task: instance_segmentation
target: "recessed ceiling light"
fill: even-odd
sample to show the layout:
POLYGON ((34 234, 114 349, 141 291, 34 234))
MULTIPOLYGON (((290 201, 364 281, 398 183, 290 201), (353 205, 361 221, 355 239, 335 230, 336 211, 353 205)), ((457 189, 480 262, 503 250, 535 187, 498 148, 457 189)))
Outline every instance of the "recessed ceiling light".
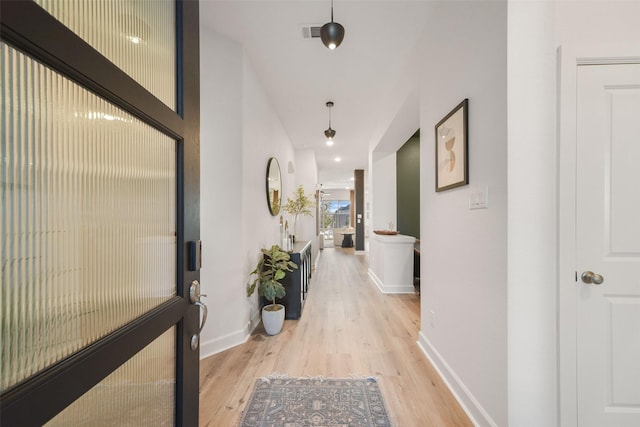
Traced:
POLYGON ((350 177, 350 181, 354 181, 354 177, 350 177))
POLYGON ((334 160, 337 162, 340 162, 341 160, 341 158, 340 157, 336 157, 334 160))

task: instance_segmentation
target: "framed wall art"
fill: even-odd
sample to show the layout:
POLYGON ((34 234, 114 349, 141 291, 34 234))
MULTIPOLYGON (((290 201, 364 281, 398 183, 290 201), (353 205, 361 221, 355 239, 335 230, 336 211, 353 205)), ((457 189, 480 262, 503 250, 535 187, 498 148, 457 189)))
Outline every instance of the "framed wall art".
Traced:
POLYGON ((436 140, 435 145, 436 177, 436 192, 442 191, 469 184, 468 157, 468 99, 465 99, 442 119, 435 127, 436 140))

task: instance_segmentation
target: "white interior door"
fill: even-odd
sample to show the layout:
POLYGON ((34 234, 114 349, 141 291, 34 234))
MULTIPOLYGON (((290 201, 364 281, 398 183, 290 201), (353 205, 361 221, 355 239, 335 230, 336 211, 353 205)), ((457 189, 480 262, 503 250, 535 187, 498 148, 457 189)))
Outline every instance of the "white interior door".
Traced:
POLYGON ((577 259, 577 377, 578 423, 579 427, 592 426, 640 427, 640 64, 579 66, 577 80, 577 197, 576 213, 577 259))

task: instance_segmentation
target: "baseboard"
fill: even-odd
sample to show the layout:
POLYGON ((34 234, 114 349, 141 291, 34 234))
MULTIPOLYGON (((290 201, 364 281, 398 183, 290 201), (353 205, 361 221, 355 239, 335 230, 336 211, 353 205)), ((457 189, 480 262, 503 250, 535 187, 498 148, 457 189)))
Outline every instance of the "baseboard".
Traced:
POLYGON ((366 255, 366 250, 355 250, 354 253, 356 255, 366 255))
POLYGON ((239 330, 218 338, 202 343, 200 347, 200 360, 229 349, 246 343, 250 335, 260 322, 260 311, 251 314, 251 320, 247 323, 247 327, 242 330, 239 330))
POLYGON ((218 338, 202 343, 200 347, 200 360, 205 358, 237 346, 243 344, 247 341, 249 335, 246 333, 246 329, 242 329, 218 338))
POLYGON ((497 425, 476 399, 450 366, 446 362, 421 331, 419 335, 418 345, 431 363, 471 421, 475 426, 482 427, 497 427, 497 425))
POLYGON ((369 268, 367 273, 381 293, 388 294, 412 294, 416 291, 412 285, 386 285, 382 283, 382 282, 373 271, 369 268))
POLYGON ((247 335, 250 335, 255 329, 259 324, 261 320, 261 313, 259 309, 252 312, 250 316, 250 322, 249 320, 247 335))

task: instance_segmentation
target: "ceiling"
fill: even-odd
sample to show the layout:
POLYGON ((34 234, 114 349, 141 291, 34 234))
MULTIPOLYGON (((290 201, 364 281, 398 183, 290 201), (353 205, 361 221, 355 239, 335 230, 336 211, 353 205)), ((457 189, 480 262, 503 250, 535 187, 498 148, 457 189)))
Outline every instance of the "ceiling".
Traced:
POLYGON ((321 26, 330 20, 330 0, 302 0, 282 1, 260 0, 200 0, 201 24, 241 44, 289 138, 296 149, 311 149, 315 151, 320 182, 325 189, 352 187, 353 169, 367 169, 369 145, 379 141, 372 141, 381 120, 396 116, 398 107, 387 106, 384 101, 398 81, 434 6, 435 1, 386 1, 334 0, 334 21, 345 26, 345 37, 343 43, 333 51, 326 48, 319 38, 303 38, 303 26, 321 26), (335 104, 331 111, 331 127, 337 131, 334 147, 327 147, 323 132, 328 126, 329 113, 325 103, 332 100, 335 104))

